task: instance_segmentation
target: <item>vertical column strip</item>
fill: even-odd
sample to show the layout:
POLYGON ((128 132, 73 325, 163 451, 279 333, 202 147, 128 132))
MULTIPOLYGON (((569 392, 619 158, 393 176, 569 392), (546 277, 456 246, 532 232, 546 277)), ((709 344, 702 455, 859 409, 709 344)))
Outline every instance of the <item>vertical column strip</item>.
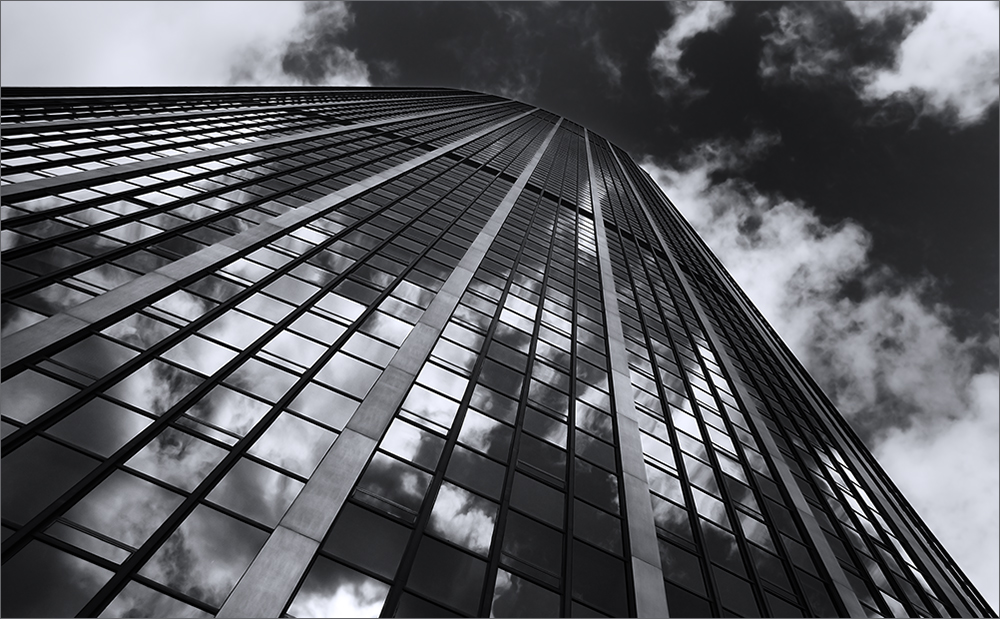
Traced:
MULTIPOLYGON (((960 615, 964 611, 974 613, 958 593, 962 588, 956 584, 956 575, 950 570, 941 568, 933 554, 926 551, 926 546, 914 538, 913 530, 903 519, 900 502, 905 500, 888 477, 874 464, 867 462, 864 453, 851 444, 857 438, 848 435, 854 433, 843 419, 833 419, 828 411, 827 398, 811 378, 804 375, 800 364, 788 360, 792 354, 737 287, 716 260, 706 260, 710 267, 718 275, 718 279, 762 335, 771 352, 818 415, 820 421, 834 440, 841 453, 858 455, 851 459, 866 488, 872 490, 873 499, 878 505, 880 513, 894 524, 923 568, 931 572, 929 581, 934 584, 948 583, 952 588, 940 587, 960 615)), ((937 545, 945 552, 942 545, 937 545)))
POLYGON ((777 473, 804 525, 807 533, 850 616, 865 616, 866 612, 858 599, 819 524, 815 514, 798 485, 793 474, 759 413, 754 406, 750 405, 751 400, 733 364, 713 327, 665 238, 659 229, 643 198, 639 193, 617 155, 612 148, 612 154, 667 258, 706 334, 731 380, 743 407, 774 464, 777 473))
POLYGON ((638 415, 633 398, 623 331, 602 210, 596 193, 597 181, 589 140, 589 132, 585 131, 588 164, 607 334, 610 370, 619 436, 625 496, 624 510, 627 517, 631 563, 633 572, 637 617, 669 617, 662 569, 639 432, 638 415))
POLYGON ((322 216, 343 203, 388 182, 432 160, 447 154, 489 133, 519 120, 533 112, 527 111, 489 126, 471 135, 428 152, 299 207, 160 268, 94 298, 14 333, 2 340, 4 352, 0 366, 5 370, 37 354, 43 353, 46 348, 72 337, 96 323, 139 303, 162 296, 179 283, 208 271, 216 270, 242 253, 255 246, 262 245, 322 216))
POLYGON ((377 445, 424 363, 502 226, 556 133, 561 119, 552 129, 413 329, 336 440, 220 610, 218 617, 278 617, 287 604, 325 536, 376 449, 377 445))

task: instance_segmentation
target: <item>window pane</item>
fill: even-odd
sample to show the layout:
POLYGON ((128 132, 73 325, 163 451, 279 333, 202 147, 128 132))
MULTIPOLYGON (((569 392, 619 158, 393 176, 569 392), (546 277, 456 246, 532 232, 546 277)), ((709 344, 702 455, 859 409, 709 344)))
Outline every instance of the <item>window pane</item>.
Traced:
POLYGON ((297 617, 378 617, 389 590, 388 585, 326 558, 319 556, 288 609, 288 614, 297 617))
POLYGON ((324 551, 390 579, 394 576, 410 535, 410 529, 361 507, 347 503, 339 514, 328 538, 322 547, 324 551))
POLYGON ((486 562, 425 536, 420 543, 407 586, 415 591, 470 615, 477 614, 486 568, 486 562))

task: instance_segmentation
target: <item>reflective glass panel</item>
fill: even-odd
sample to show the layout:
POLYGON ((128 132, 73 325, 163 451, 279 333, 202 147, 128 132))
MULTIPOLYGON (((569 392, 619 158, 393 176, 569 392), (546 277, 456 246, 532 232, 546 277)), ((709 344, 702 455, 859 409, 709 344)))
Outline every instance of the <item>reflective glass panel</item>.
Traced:
POLYGON ((389 585, 372 578, 324 557, 318 557, 288 609, 288 614, 297 617, 378 617, 389 590, 389 585))
POLYGON ((178 591, 217 607, 224 601, 267 539, 266 532, 200 504, 140 570, 141 574, 178 591))

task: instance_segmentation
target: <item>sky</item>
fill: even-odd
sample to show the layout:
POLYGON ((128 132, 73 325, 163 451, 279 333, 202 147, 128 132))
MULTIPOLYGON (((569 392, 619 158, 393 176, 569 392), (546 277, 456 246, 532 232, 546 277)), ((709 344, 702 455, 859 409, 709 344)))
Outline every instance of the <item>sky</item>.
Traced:
POLYGON ((1000 114, 1000 10, 997 2, 637 3, 581 3, 3 2, 0 47, 2 86, 298 84, 456 87, 509 96, 575 120, 624 148, 640 163, 684 214, 851 423, 945 546, 996 610, 1000 596, 1000 339, 998 335, 1000 240, 1000 114))

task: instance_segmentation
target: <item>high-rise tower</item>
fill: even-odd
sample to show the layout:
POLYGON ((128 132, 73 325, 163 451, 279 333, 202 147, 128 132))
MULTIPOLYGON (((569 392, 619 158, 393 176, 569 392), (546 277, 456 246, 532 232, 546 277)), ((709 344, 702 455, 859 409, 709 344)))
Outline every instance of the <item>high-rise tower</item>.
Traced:
POLYGON ((655 184, 619 148, 567 119, 499 97, 445 89, 232 88, 228 89, 6 89, 3 94, 2 193, 2 614, 7 615, 197 616, 472 615, 521 616, 995 616, 818 388, 655 184))

